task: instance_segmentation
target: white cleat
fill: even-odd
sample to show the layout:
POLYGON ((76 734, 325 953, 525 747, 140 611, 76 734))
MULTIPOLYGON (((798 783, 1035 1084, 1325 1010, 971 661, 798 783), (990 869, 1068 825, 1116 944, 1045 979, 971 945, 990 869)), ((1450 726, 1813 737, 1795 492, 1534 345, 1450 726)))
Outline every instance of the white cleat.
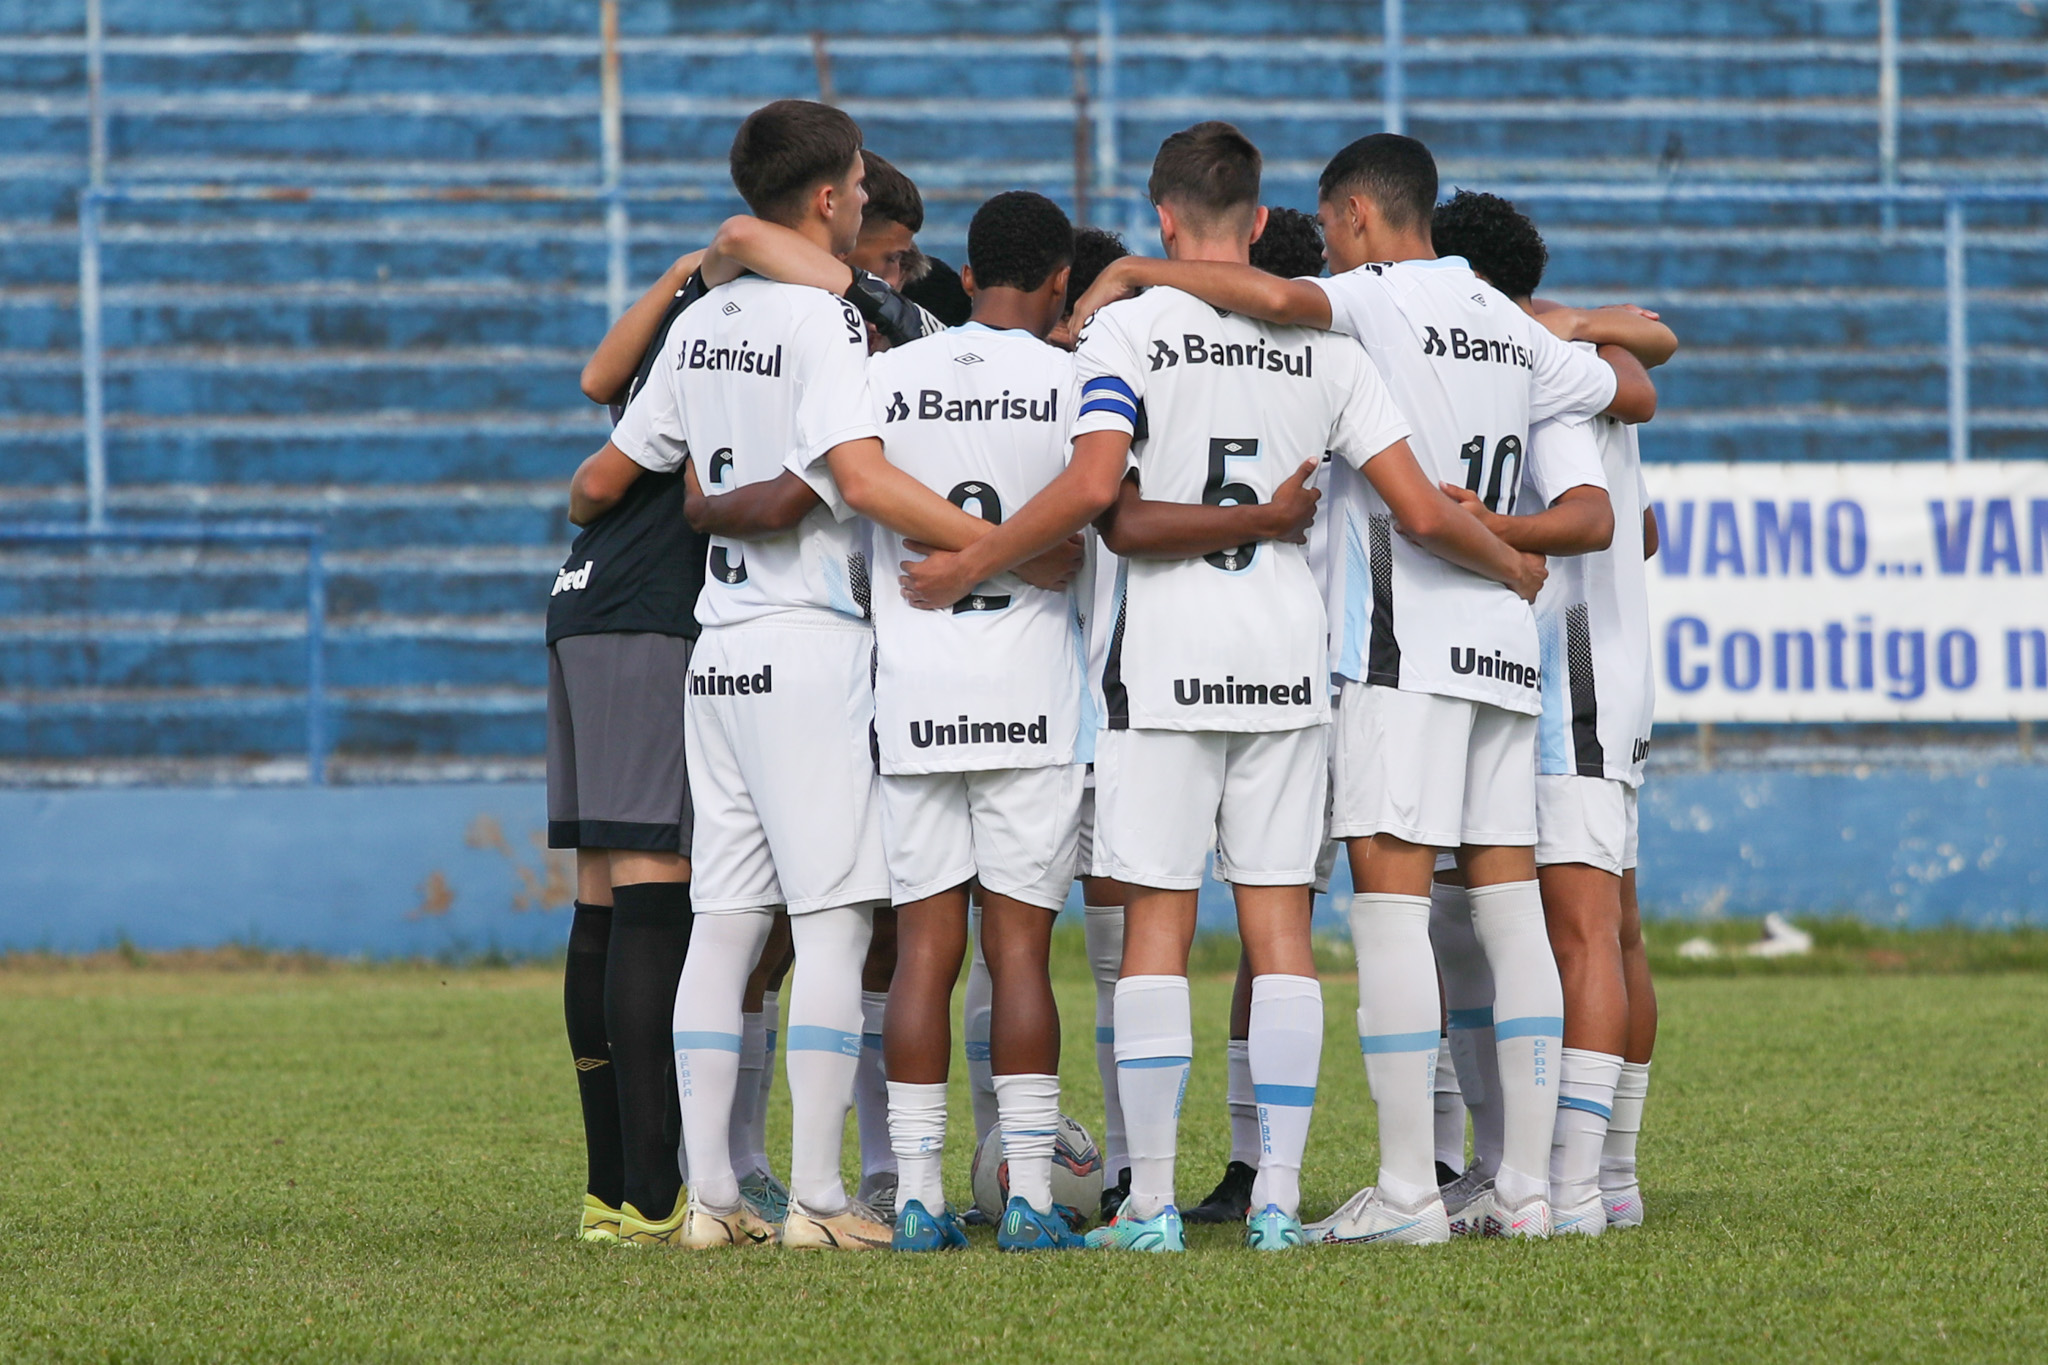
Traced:
POLYGON ((1482 1236, 1485 1219, 1495 1205, 1495 1188, 1493 1180, 1470 1171, 1441 1187, 1440 1192, 1451 1234, 1455 1236, 1482 1236))
POLYGON ((1431 1194, 1416 1210, 1400 1210, 1387 1203, 1372 1186, 1355 1194, 1327 1218, 1304 1229, 1305 1240, 1340 1245, 1425 1245, 1447 1243, 1451 1235, 1441 1198, 1431 1194))
POLYGON ((1551 1210, 1551 1233, 1556 1236, 1571 1234, 1600 1236, 1608 1226, 1607 1211, 1598 1195, 1584 1203, 1576 1206, 1557 1206, 1551 1210))
POLYGON ((1606 1216, 1607 1226, 1614 1228, 1640 1227, 1645 1219, 1645 1209, 1639 1185, 1632 1181, 1628 1185, 1615 1189, 1601 1189, 1601 1200, 1606 1216))
POLYGON ((813 1214, 792 1197, 780 1234, 781 1245, 793 1249, 817 1249, 851 1251, 890 1249, 893 1231, 876 1211, 853 1199, 842 1212, 830 1216, 813 1214))
POLYGON ((1513 1208, 1506 1207, 1496 1193, 1483 1222, 1483 1233, 1486 1237, 1544 1239, 1551 1235, 1552 1228, 1551 1211, 1547 1198, 1536 1196, 1513 1208))

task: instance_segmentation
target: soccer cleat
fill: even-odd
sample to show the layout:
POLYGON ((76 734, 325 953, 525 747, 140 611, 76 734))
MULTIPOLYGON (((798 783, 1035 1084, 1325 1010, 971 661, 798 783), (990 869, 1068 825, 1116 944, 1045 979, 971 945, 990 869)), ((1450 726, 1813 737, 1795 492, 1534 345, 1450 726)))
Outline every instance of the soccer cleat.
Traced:
POLYGON ((892 1225, 895 1220, 899 1177, 895 1171, 883 1171, 865 1175, 855 1195, 856 1201, 865 1205, 880 1217, 881 1222, 892 1225))
POLYGON ((775 1228, 758 1217, 743 1201, 731 1210, 720 1212, 705 1207, 691 1194, 681 1231, 674 1244, 698 1250, 757 1246, 773 1242, 776 1236, 775 1228))
POLYGON ((1482 1236, 1485 1218, 1494 1206, 1495 1189, 1493 1180, 1470 1170, 1439 1190, 1452 1236, 1482 1236))
POLYGON ((1244 1238, 1245 1246, 1258 1251, 1283 1251, 1303 1246, 1307 1242, 1303 1227, 1297 1218, 1283 1212, 1277 1205, 1268 1203, 1263 1210, 1248 1217, 1244 1238))
POLYGON ((1645 1209, 1639 1185, 1632 1180, 1627 1186, 1612 1190, 1602 1189, 1601 1196, 1608 1226, 1614 1228, 1639 1227, 1645 1222, 1645 1209))
POLYGON ((653 1220, 643 1216, 629 1200, 621 1203, 619 1241, 632 1246, 678 1246, 688 1211, 688 1202, 683 1193, 679 1192, 671 1216, 662 1220, 653 1220))
POLYGON ((761 1220, 771 1225, 779 1225, 786 1216, 790 1193, 772 1173, 756 1171, 748 1174, 738 1182, 743 1203, 761 1220))
POLYGON ((936 1216, 930 1214, 919 1200, 911 1199, 899 1210, 890 1245, 893 1250, 907 1252, 932 1252, 967 1248, 969 1243, 966 1235, 950 1210, 943 1210, 936 1216))
POLYGON ((1104 1188, 1101 1195, 1100 1212, 1100 1220, 1105 1223, 1111 1221, 1129 1194, 1131 1182, 1131 1172, 1129 1167, 1125 1167, 1120 1170, 1117 1182, 1104 1188))
POLYGON ((1577 1234, 1593 1236, 1600 1236, 1607 1228, 1607 1212, 1597 1194, 1593 1199, 1574 1207, 1558 1206, 1551 1210, 1551 1231, 1553 1235, 1577 1234))
POLYGON ((890 1248, 893 1243, 893 1231, 877 1212, 856 1200, 851 1200, 845 1209, 834 1215, 816 1215, 807 1210, 792 1196, 781 1232, 781 1243, 786 1248, 853 1251, 890 1248))
POLYGON ((1257 1173, 1254 1167, 1239 1161, 1230 1161, 1219 1183, 1202 1202, 1182 1215, 1184 1222, 1192 1224, 1221 1224, 1242 1222, 1249 1216, 1251 1192, 1257 1173))
POLYGON ((1160 1253, 1185 1252, 1183 1221, 1176 1207, 1170 1203, 1150 1219, 1140 1220, 1127 1214, 1128 1199, 1108 1225, 1093 1230, 1086 1234, 1086 1247, 1130 1251, 1160 1253))
POLYGON ((1314 1225, 1313 1233, 1319 1233, 1321 1242, 1343 1245, 1429 1245, 1449 1242, 1451 1234, 1441 1199, 1433 1194, 1416 1210, 1401 1210, 1384 1201, 1375 1187, 1365 1187, 1327 1218, 1314 1225))
POLYGON ((586 1193, 583 1198, 578 1236, 579 1240, 596 1243, 617 1243, 620 1239, 620 1211, 610 1206, 594 1195, 586 1193))
POLYGON ((1550 1205, 1545 1197, 1534 1197, 1513 1208, 1506 1207, 1496 1194, 1483 1220, 1483 1235, 1488 1237, 1544 1239, 1551 1235, 1552 1227, 1550 1205))
POLYGON ((997 1232, 997 1250, 1007 1252, 1055 1251, 1078 1249, 1086 1245, 1083 1238, 1070 1229, 1062 1211, 1056 1207, 1052 1213, 1040 1214, 1021 1196, 1013 1196, 1006 1207, 997 1232))

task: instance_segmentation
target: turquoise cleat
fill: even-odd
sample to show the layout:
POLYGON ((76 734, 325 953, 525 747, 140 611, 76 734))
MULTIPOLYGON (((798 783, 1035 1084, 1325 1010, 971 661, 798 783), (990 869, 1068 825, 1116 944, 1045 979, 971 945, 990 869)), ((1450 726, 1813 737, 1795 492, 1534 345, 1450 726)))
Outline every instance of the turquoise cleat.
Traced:
POLYGON ((1177 1253, 1186 1251, 1182 1220, 1176 1207, 1169 1204, 1152 1218, 1141 1221, 1128 1215, 1128 1198, 1107 1226, 1095 1229, 1086 1235, 1086 1245, 1092 1248, 1161 1253, 1177 1253))
POLYGON ((1059 1211, 1042 1214, 1033 1209, 1022 1196, 1013 1196, 1006 1207, 997 1232, 997 1249, 1006 1252, 1054 1251, 1080 1249, 1087 1244, 1072 1231, 1059 1211))
POLYGON ((1251 1215, 1247 1221, 1244 1240, 1246 1246, 1257 1251, 1284 1251, 1303 1246, 1307 1242, 1299 1219, 1282 1211, 1277 1205, 1269 1203, 1264 1209, 1251 1215))
POLYGON ((906 1252, 932 1252, 963 1249, 968 1246, 968 1238, 949 1209, 933 1217, 919 1201, 912 1198, 898 1210, 891 1241, 891 1250, 906 1252))

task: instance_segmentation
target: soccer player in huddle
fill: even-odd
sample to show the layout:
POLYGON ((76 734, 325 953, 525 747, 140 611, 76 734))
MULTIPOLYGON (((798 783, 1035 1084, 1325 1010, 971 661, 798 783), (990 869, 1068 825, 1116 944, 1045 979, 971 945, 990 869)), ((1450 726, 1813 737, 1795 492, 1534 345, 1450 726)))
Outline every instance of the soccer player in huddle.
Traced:
MULTIPOLYGON (((779 1235, 743 1204, 727 1146, 741 1041, 742 997, 778 907, 788 910, 796 956, 787 1051, 794 1129, 789 1206, 778 1233, 785 1245, 850 1249, 888 1245, 890 1228, 848 1196, 839 1178, 840 1137, 861 1049, 860 976, 875 907, 888 901, 869 748, 872 705, 867 564, 856 514, 949 549, 971 543, 987 526, 886 463, 866 399, 866 325, 858 308, 822 290, 739 274, 714 243, 702 271, 714 288, 669 331, 667 352, 613 434, 616 450, 657 473, 687 467, 689 520, 711 538, 684 718, 696 828, 692 848, 697 923, 675 1001, 673 1028, 690 1196, 656 1236, 696 1247, 754 1244, 779 1235)), ((843 113, 808 101, 777 101, 750 115, 734 140, 732 178, 755 214, 842 258, 857 240, 863 207, 860 131, 843 113)))
MULTIPOLYGON (((1326 450, 1367 478, 1420 542, 1535 593, 1529 565, 1435 487, 1407 450, 1405 425, 1365 354, 1350 340, 1221 312, 1176 289, 1161 289, 1090 319, 1077 358, 1083 393, 1069 469, 1042 494, 969 549, 906 566, 905 589, 919 605, 946 606, 982 579, 1110 511, 1104 538, 1120 557, 1115 614, 1094 620, 1091 680, 1106 724, 1096 746, 1098 868, 1131 886, 1115 1009, 1115 1047, 1133 1187, 1110 1226, 1090 1235, 1093 1243, 1135 1250, 1177 1251, 1183 1244, 1173 1185, 1179 1107, 1193 1046, 1186 968, 1198 885, 1211 848, 1238 897, 1239 925, 1254 972, 1250 1052, 1264 1138, 1246 1242, 1272 1251, 1300 1245, 1299 1172, 1319 1068, 1323 1013, 1309 945, 1310 886, 1322 833, 1329 720, 1324 604, 1301 548, 1317 497, 1307 486, 1326 450)), ((1231 125, 1205 122, 1166 139, 1149 182, 1167 252, 1176 260, 1245 264, 1261 222, 1258 151, 1231 125)))
MULTIPOLYGON (((899 933, 886 1030, 890 1128, 899 1170, 895 1248, 928 1252, 966 1245, 946 1206, 940 1177, 946 1135, 951 997, 967 950, 969 883, 980 887, 980 932, 992 990, 990 1061, 1011 1197, 998 1226, 997 1247, 1012 1251, 1075 1248, 1081 1244, 1052 1202, 1052 1163, 1059 1122, 1059 1025, 1048 968, 1051 929, 1074 875, 1082 770, 1076 760, 1082 680, 1071 599, 1003 574, 977 585, 949 611, 921 612, 890 591, 876 600, 876 719, 884 842, 899 933)), ((1038 493, 1064 469, 1073 410, 1072 357, 1044 342, 1062 310, 1073 232, 1062 210, 1041 195, 1020 191, 998 195, 979 208, 969 229, 966 282, 974 312, 965 326, 877 357, 870 373, 877 417, 890 462, 991 524, 1038 493)), ((927 547, 879 530, 875 556, 883 566, 901 564, 927 547)))
MULTIPOLYGON (((1594 449, 1605 473, 1612 506, 1612 542, 1556 560, 1536 606, 1542 656, 1536 863, 1564 996, 1564 1029, 1551 1174, 1554 1229, 1591 1234, 1643 1220, 1634 1153, 1656 1030, 1656 1003, 1642 949, 1636 891, 1636 796, 1650 739, 1654 696, 1645 561, 1657 548, 1634 427, 1606 418, 1585 423, 1541 422, 1531 429, 1531 471, 1519 516, 1480 513, 1492 529, 1520 548, 1558 555, 1571 533, 1572 495, 1540 485, 1552 444, 1569 443, 1594 449)), ((1434 211, 1434 239, 1439 251, 1464 257, 1476 272, 1555 332, 1585 344, 1600 337, 1625 346, 1647 366, 1660 364, 1676 351, 1676 338, 1658 321, 1626 308, 1582 312, 1535 299, 1548 255, 1535 225, 1505 199, 1462 191, 1434 211)))
MULTIPOLYGON (((1384 1244, 1444 1241, 1452 1231, 1433 1166, 1433 1080, 1441 1014, 1431 950, 1430 897, 1436 850, 1455 849, 1467 884, 1473 932, 1491 969, 1505 1148, 1482 1215, 1491 1232, 1545 1236, 1562 1003, 1534 866, 1536 720, 1541 666, 1531 602, 1545 577, 1542 559, 1488 538, 1505 560, 1433 555, 1403 530, 1402 513, 1369 481, 1335 468, 1329 593, 1332 670, 1340 680, 1334 735, 1332 834, 1348 843, 1356 892, 1350 916, 1360 975, 1360 1041, 1380 1119, 1380 1176, 1316 1229, 1325 1240, 1384 1244)), ((1363 343, 1413 426, 1416 457, 1432 481, 1466 487, 1491 511, 1510 503, 1527 464, 1531 422, 1607 411, 1639 421, 1653 413, 1655 394, 1639 367, 1626 374, 1561 342, 1455 259, 1439 260, 1429 234, 1438 181, 1433 157, 1413 138, 1377 133, 1340 150, 1319 178, 1319 209, 1332 278, 1283 282, 1242 265, 1128 259, 1110 267, 1094 292, 1111 300, 1142 286, 1175 285, 1218 307, 1283 323, 1338 329, 1363 343)), ((1603 483, 1597 464, 1544 477, 1558 489, 1603 483)))

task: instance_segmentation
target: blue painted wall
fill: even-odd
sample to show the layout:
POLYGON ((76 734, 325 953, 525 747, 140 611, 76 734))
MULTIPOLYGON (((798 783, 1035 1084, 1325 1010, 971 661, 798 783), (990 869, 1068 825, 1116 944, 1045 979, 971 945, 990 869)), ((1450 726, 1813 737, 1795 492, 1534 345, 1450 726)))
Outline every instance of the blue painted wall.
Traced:
MULTIPOLYGON (((553 953, 566 935, 574 862, 540 847, 545 826, 538 783, 325 788, 122 789, 0 792, 0 859, 10 891, 0 909, 0 950, 93 950, 127 939, 145 948, 244 943, 376 956, 553 953)), ((1885 923, 2048 924, 2048 765, 1990 767, 1948 774, 1890 768, 1865 775, 1734 771, 1661 775, 1646 788, 1642 812, 1643 896, 1651 914, 1690 916, 1842 912, 1885 923)), ((1204 925, 1229 925, 1228 896, 1212 884, 1204 893, 1204 925)), ((1318 916, 1334 931, 1342 924, 1323 902, 1318 916)))

